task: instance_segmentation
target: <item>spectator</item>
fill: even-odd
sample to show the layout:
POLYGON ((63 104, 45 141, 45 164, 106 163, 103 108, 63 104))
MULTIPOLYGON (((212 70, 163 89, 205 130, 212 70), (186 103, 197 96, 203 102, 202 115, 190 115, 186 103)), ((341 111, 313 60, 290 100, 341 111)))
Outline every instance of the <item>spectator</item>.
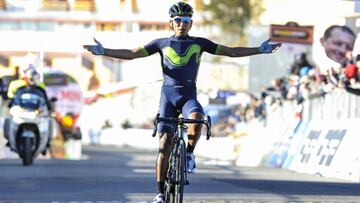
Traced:
POLYGON ((285 99, 287 98, 288 88, 287 80, 284 76, 284 78, 280 78, 274 79, 271 81, 271 86, 262 89, 261 98, 263 99, 268 95, 272 95, 276 97, 282 97, 280 98, 285 99))
POLYGON ((346 68, 345 66, 344 72, 346 79, 344 83, 345 87, 345 90, 350 93, 353 94, 360 96, 360 85, 359 70, 358 68, 360 64, 360 56, 359 54, 356 58, 356 64, 348 64, 346 68))
POLYGON ((305 53, 301 53, 299 57, 294 62, 291 67, 291 74, 297 75, 300 76, 302 72, 304 75, 304 71, 305 71, 307 75, 307 72, 314 67, 313 66, 310 62, 309 62, 307 58, 307 54, 305 53))
POLYGON ((264 101, 261 99, 257 99, 256 104, 254 111, 254 116, 259 120, 257 121, 264 122, 266 118, 266 111, 264 101))
POLYGON ((332 60, 340 64, 346 63, 347 59, 346 54, 347 56, 348 52, 352 52, 354 47, 356 36, 352 29, 346 26, 332 25, 325 30, 323 37, 320 38, 320 42, 324 49, 326 56, 332 60))
POLYGON ((350 63, 346 65, 344 69, 344 73, 347 79, 349 80, 353 79, 357 80, 358 78, 358 69, 357 65, 353 63, 350 63))

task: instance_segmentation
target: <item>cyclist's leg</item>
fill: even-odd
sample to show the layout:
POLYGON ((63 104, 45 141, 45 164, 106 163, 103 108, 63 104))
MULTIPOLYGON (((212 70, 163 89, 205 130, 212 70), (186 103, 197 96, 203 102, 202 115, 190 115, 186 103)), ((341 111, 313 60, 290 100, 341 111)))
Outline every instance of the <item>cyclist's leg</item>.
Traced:
MULTIPOLYGON (((202 125, 200 124, 188 124, 188 134, 187 155, 186 154, 187 162, 187 169, 188 173, 194 174, 196 170, 196 168, 195 157, 193 153, 196 145, 201 135, 201 131, 202 125)), ((196 99, 192 99, 187 101, 183 107, 183 111, 184 117, 192 119, 203 119, 204 115, 203 110, 199 102, 196 99)))
MULTIPOLYGON (((182 110, 185 118, 196 119, 204 119, 204 112, 202 107, 200 103, 195 99, 191 99, 186 102, 182 110)), ((188 124, 189 127, 187 131, 188 135, 188 141, 187 152, 189 153, 193 153, 193 152, 201 134, 202 124, 188 124)))
POLYGON ((159 150, 156 163, 156 176, 157 182, 164 182, 165 180, 168 164, 169 156, 171 151, 173 136, 173 134, 168 132, 162 132, 164 133, 159 133, 159 150))
MULTIPOLYGON (((163 188, 168 167, 169 156, 171 151, 172 143, 173 139, 173 135, 176 129, 176 124, 172 124, 160 122, 158 127, 159 137, 159 150, 156 162, 156 178, 158 186, 158 193, 164 193, 163 188)), ((161 117, 177 117, 178 113, 176 110, 175 106, 171 104, 167 97, 164 93, 164 87, 163 89, 160 101, 160 108, 159 112, 161 117)))

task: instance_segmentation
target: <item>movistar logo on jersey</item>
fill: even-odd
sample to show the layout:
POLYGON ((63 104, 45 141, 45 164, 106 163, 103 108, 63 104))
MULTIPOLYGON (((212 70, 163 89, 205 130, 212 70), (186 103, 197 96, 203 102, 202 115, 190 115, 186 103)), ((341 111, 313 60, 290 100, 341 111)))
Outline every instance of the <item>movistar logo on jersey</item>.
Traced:
POLYGON ((164 56, 164 61, 165 59, 166 58, 172 65, 177 66, 183 66, 187 64, 192 56, 195 54, 196 54, 196 63, 199 64, 200 62, 200 54, 201 48, 199 45, 195 44, 193 44, 188 47, 184 54, 181 55, 176 52, 173 48, 169 47, 164 47, 162 51, 164 56))

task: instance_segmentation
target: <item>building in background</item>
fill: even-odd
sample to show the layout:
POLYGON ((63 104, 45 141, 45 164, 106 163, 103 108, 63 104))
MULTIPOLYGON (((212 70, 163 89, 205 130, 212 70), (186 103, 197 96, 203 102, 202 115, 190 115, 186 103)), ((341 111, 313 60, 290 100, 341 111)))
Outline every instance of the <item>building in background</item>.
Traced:
MULTIPOLYGON (((158 55, 132 61, 121 61, 110 58, 93 56, 83 49, 81 45, 92 43, 95 36, 105 47, 118 48, 134 48, 145 44, 156 38, 173 35, 169 25, 168 8, 175 2, 171 0, 162 1, 134 0, 33 0, 0 0, 0 30, 1 34, 0 43, 0 75, 12 74, 14 67, 20 65, 24 56, 31 54, 39 57, 41 61, 47 61, 54 67, 61 69, 75 78, 85 91, 88 86, 89 79, 95 71, 101 83, 118 82, 126 82, 135 83, 139 81, 149 82, 161 79, 160 59, 158 55)), ((201 1, 197 0, 189 0, 196 10, 194 17, 195 25, 192 30, 192 34, 208 37, 214 33, 204 26, 197 26, 202 23, 199 13, 201 1)), ((203 64, 211 67, 212 71, 205 69, 203 86, 208 85, 207 76, 215 71, 213 67, 222 67, 219 63, 212 65, 206 61, 211 61, 211 57, 205 57, 203 64)), ((222 86, 220 80, 212 81, 211 86, 222 86)), ((245 88, 237 85, 237 89, 245 88)), ((240 76, 234 79, 240 80, 240 76)), ((224 88, 230 85, 226 84, 224 88)))
MULTIPOLYGON (((93 43, 93 37, 97 38, 104 46, 114 48, 133 48, 141 46, 158 37, 170 36, 172 33, 168 25, 168 9, 174 1, 169 0, 28 0, 0 0, 0 76, 12 74, 14 68, 21 63, 22 58, 30 53, 37 54, 42 61, 49 61, 52 66, 61 69, 76 79, 80 84, 83 90, 87 89, 90 78, 95 70, 100 83, 123 82, 132 83, 157 81, 161 78, 160 57, 157 55, 132 61, 123 61, 110 58, 94 56, 88 53, 82 48, 83 44, 93 43)), ((232 58, 224 58, 214 61, 212 55, 204 54, 198 80, 198 87, 204 91, 220 89, 226 89, 240 91, 259 91, 261 86, 270 84, 271 79, 288 73, 290 66, 299 50, 308 52, 311 59, 316 62, 317 54, 322 50, 318 40, 327 26, 331 24, 344 24, 355 18, 355 1, 345 0, 305 0, 301 1, 289 0, 264 0, 264 7, 265 11, 261 17, 260 24, 250 25, 246 31, 249 46, 257 46, 270 36, 270 24, 283 25, 290 21, 296 22, 301 26, 314 26, 313 38, 315 43, 301 48, 290 43, 283 47, 271 57, 264 55, 236 59, 232 58)), ((190 34, 200 36, 208 37, 216 42, 219 37, 223 37, 217 28, 202 25, 201 12, 201 5, 207 1, 199 0, 187 0, 195 7, 194 24, 190 34)), ((355 27, 357 20, 352 20, 355 27)))

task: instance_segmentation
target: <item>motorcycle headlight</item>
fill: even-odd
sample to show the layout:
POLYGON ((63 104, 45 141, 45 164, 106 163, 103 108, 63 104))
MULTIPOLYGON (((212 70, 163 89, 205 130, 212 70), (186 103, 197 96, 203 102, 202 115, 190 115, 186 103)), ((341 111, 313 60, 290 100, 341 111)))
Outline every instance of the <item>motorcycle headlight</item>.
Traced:
POLYGON ((73 118, 71 116, 67 115, 63 117, 61 122, 63 126, 67 128, 71 128, 73 126, 74 122, 73 118))

